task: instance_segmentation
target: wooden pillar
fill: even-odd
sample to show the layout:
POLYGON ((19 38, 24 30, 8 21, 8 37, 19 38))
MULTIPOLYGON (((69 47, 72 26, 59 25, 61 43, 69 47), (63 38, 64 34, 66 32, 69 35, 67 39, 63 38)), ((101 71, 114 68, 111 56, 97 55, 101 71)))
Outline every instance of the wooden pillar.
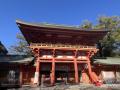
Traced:
POLYGON ((92 75, 92 68, 90 62, 90 54, 91 56, 90 51, 88 51, 87 56, 87 63, 88 67, 86 68, 88 68, 88 72, 91 80, 92 80, 93 83, 94 81, 94 77, 92 75))
POLYGON ((55 81, 55 63, 53 59, 52 63, 52 67, 51 74, 51 85, 54 85, 55 81))
POLYGON ((75 83, 79 83, 78 70, 78 66, 76 57, 77 53, 77 51, 75 51, 74 62, 75 75, 75 83))
POLYGON ((88 64, 87 62, 88 66, 88 72, 90 77, 92 81, 92 83, 97 83, 99 80, 97 76, 98 75, 96 75, 92 72, 92 68, 90 63, 90 59, 88 57, 88 64))
POLYGON ((34 84, 39 85, 39 81, 40 73, 40 63, 38 59, 36 62, 36 69, 34 77, 34 84))
POLYGON ((36 54, 35 52, 37 58, 36 63, 36 69, 34 77, 34 84, 38 86, 40 83, 39 79, 40 81, 39 76, 40 78, 40 57, 39 59, 40 53, 40 49, 37 48, 36 52, 37 50, 36 54))
POLYGON ((20 64, 20 86, 22 86, 23 82, 23 66, 24 65, 20 64))
POLYGON ((75 83, 78 83, 79 82, 78 73, 78 66, 76 61, 74 61, 75 74, 75 83))
POLYGON ((91 75, 92 75, 92 71, 90 61, 90 51, 88 51, 87 55, 87 59, 88 71, 91 78, 92 78, 91 75))
POLYGON ((53 50, 53 55, 52 66, 51 75, 50 73, 51 79, 51 85, 54 85, 55 81, 55 59, 54 58, 55 50, 53 50))
POLYGON ((81 80, 83 84, 86 80, 86 74, 84 69, 83 67, 82 74, 82 80, 81 80))
POLYGON ((92 73, 91 64, 90 66, 90 61, 88 61, 88 69, 89 73, 92 73))

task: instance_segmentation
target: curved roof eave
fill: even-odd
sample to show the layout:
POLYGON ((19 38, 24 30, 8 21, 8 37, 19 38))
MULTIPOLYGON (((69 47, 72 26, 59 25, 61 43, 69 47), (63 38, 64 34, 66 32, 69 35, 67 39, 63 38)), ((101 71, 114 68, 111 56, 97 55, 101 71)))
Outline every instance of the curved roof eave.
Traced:
POLYGON ((27 26, 36 27, 40 28, 38 27, 49 28, 62 29, 75 30, 83 31, 92 32, 109 32, 107 30, 101 29, 81 29, 80 27, 74 26, 58 25, 54 24, 52 24, 38 23, 31 23, 25 22, 21 20, 16 20, 17 25, 20 26, 27 26))
MULTIPOLYGON (((72 43, 75 41, 71 41, 70 42, 71 38, 75 38, 77 40, 82 43, 88 43, 86 44, 90 43, 95 44, 97 42, 99 41, 97 40, 102 40, 102 38, 106 35, 108 31, 99 29, 84 30, 79 28, 80 27, 66 26, 61 25, 47 24, 42 24, 28 23, 20 20, 16 20, 16 22, 19 28, 24 36, 26 40, 29 44, 31 43, 35 43, 35 42, 37 43, 42 42, 44 37, 46 38, 46 37, 48 38, 46 35, 48 34, 52 34, 50 35, 52 36, 48 37, 51 38, 52 41, 53 38, 57 41, 59 41, 59 39, 63 40, 65 40, 65 38, 60 39, 62 38, 61 37, 61 36, 59 35, 69 36, 71 37, 67 38, 66 39, 69 40, 67 41, 72 43), (88 40, 85 40, 86 39, 90 39, 89 40, 89 43, 88 40), (55 35, 56 39, 53 36, 55 35), (40 36, 42 37, 40 40, 40 36), (60 36, 59 38, 58 36, 59 36, 60 36), (84 41, 82 40, 84 39, 84 41)), ((43 40, 46 42, 48 42, 48 39, 43 40)))

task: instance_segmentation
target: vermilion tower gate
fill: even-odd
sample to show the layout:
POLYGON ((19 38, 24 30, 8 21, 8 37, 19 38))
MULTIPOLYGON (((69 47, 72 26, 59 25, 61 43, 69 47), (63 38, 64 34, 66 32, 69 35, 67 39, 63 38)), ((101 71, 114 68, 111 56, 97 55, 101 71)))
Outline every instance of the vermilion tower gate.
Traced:
POLYGON ((57 73, 55 73, 58 68, 57 67, 59 63, 60 65, 61 66, 69 63, 68 68, 70 68, 73 64, 73 68, 69 69, 70 72, 73 69, 72 75, 68 77, 70 81, 73 74, 73 82, 78 83, 85 80, 86 78, 85 74, 87 74, 89 78, 89 81, 93 83, 97 83, 99 80, 99 79, 96 74, 92 71, 91 58, 98 50, 95 45, 98 41, 102 39, 103 37, 107 32, 108 31, 96 30, 88 30, 90 31, 84 30, 80 30, 80 29, 76 27, 58 26, 60 25, 33 24, 20 21, 16 21, 19 27, 25 38, 29 44, 32 51, 34 53, 34 57, 36 58, 35 62, 36 68, 34 79, 34 84, 40 84, 41 79, 42 69, 46 69, 47 68, 47 64, 50 64, 50 70, 49 74, 50 78, 50 82, 52 85, 55 84, 57 78, 55 74, 57 73), (79 66, 80 66, 82 74, 82 80, 80 80, 79 73, 79 66))

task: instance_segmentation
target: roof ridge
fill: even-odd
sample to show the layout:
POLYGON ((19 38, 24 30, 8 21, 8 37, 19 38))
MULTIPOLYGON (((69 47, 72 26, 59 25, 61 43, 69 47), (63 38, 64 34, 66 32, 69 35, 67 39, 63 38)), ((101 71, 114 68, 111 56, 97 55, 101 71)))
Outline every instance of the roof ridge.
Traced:
POLYGON ((56 24, 44 23, 45 22, 41 23, 35 23, 29 22, 31 23, 27 22, 26 22, 22 20, 17 19, 16 22, 18 25, 26 25, 33 26, 42 27, 55 28, 67 29, 71 29, 85 31, 105 31, 106 33, 106 30, 101 29, 103 30, 99 29, 84 29, 80 28, 78 25, 71 25, 70 27, 70 25, 56 24))

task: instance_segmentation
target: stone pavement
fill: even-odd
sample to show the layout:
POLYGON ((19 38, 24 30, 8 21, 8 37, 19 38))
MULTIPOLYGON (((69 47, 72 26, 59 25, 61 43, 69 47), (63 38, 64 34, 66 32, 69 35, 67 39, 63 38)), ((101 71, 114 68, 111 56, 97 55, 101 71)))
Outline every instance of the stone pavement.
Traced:
POLYGON ((120 84, 106 84, 99 87, 97 87, 91 84, 87 84, 73 85, 68 85, 60 84, 62 85, 57 85, 50 87, 51 86, 48 87, 44 86, 40 87, 42 86, 36 87, 32 88, 34 87, 24 87, 17 89, 7 89, 10 90, 120 90, 120 84))

